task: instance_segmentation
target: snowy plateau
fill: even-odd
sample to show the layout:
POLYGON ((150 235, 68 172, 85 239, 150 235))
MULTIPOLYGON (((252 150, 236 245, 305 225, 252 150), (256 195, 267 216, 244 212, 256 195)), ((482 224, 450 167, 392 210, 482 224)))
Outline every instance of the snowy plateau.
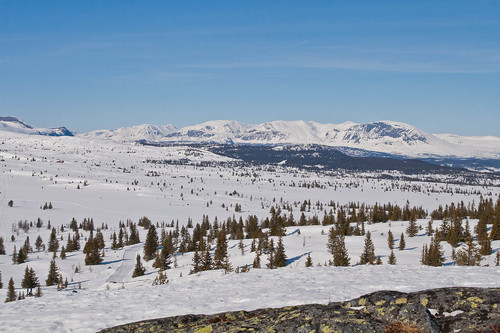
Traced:
MULTIPOLYGON (((236 158, 218 154, 207 148, 210 143, 284 144, 316 144, 346 147, 409 156, 451 156, 466 158, 500 158, 500 139, 493 137, 476 138, 428 134, 409 125, 391 122, 364 124, 323 125, 310 122, 274 122, 256 125, 217 121, 178 130, 171 126, 141 126, 111 131, 106 130, 76 135, 62 128, 53 130, 37 129, 13 117, 1 117, 0 122, 0 235, 3 239, 6 255, 0 255, 0 269, 3 285, 0 291, 0 330, 7 332, 94 332, 104 328, 141 320, 185 314, 211 314, 221 312, 347 300, 378 290, 414 291, 447 286, 500 287, 498 259, 500 240, 492 239, 489 254, 482 255, 478 266, 458 266, 453 255, 468 247, 464 240, 453 245, 441 240, 443 266, 435 267, 421 264, 422 248, 432 242, 427 227, 438 229, 447 223, 441 218, 431 218, 431 211, 451 205, 479 209, 479 202, 498 206, 500 182, 495 173, 438 170, 410 176, 399 170, 360 171, 340 169, 311 170, 279 163, 274 165, 242 163, 236 158), (244 228, 243 237, 233 237, 228 230, 227 252, 232 271, 214 269, 191 274, 195 252, 180 249, 182 239, 191 237, 201 222, 235 225, 253 216, 261 223, 272 218, 271 211, 279 211, 285 221, 296 221, 287 225, 281 238, 288 258, 284 267, 267 269, 268 253, 260 253, 261 268, 252 267, 258 251, 253 251, 254 241, 244 228), (124 231, 146 216, 160 235, 185 231, 175 239, 171 268, 164 271, 169 283, 153 285, 160 272, 153 265, 154 260, 142 261, 146 274, 132 278, 137 255, 143 256, 148 229, 137 226, 141 242, 112 249, 112 237, 125 225, 124 231), (349 223, 349 227, 371 234, 375 254, 382 262, 378 265, 359 265, 367 236, 350 234, 344 238, 351 265, 343 267, 330 265, 332 258, 327 246, 332 225, 323 223, 325 216, 337 216, 343 211, 349 217, 366 212, 366 220, 349 223), (408 234, 408 218, 373 223, 371 215, 375 205, 416 207, 422 214, 416 221, 417 232, 412 238, 408 234), (92 231, 70 228, 73 219, 79 225, 91 219, 94 225, 93 234, 102 233, 105 243, 100 252, 102 263, 85 266, 84 246, 92 231), (2 303, 8 296, 8 281, 13 278, 16 294, 26 293, 21 283, 27 267, 34 269, 41 286, 42 296, 2 303), (45 284, 54 253, 46 250, 53 229, 60 245, 54 259, 62 278, 69 283, 63 289, 45 284), (28 238, 31 248, 24 263, 13 263, 13 253, 23 248, 28 238), (78 232, 80 248, 61 257, 61 249, 78 232), (394 235, 396 264, 387 263, 391 252, 387 241, 389 230, 394 235), (44 245, 38 250, 34 244, 39 235, 44 245), (406 244, 398 250, 402 233, 406 244), (313 266, 305 267, 309 256, 313 266)), ((476 228, 480 223, 479 216, 465 216, 459 220, 475 237, 473 244, 479 246, 476 228)), ((205 238, 209 255, 213 258, 218 247, 215 239, 209 240, 210 229, 205 238)), ((493 224, 488 223, 485 230, 492 234, 493 224)), ((268 236, 277 245, 280 236, 268 236)))

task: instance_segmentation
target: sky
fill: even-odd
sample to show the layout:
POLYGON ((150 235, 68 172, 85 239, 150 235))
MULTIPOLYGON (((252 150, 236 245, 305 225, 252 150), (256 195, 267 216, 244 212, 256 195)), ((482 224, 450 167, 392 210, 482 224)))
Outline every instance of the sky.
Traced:
POLYGON ((160 125, 173 124, 178 128, 218 119, 236 120, 253 124, 276 120, 308 120, 324 123, 363 122, 390 120, 408 123, 431 133, 453 133, 463 135, 500 135, 500 1, 256 1, 208 1, 54 0, 50 1, 0 0, 0 115, 14 115, 37 127, 63 126, 80 133, 98 129, 110 129, 147 123, 160 125))

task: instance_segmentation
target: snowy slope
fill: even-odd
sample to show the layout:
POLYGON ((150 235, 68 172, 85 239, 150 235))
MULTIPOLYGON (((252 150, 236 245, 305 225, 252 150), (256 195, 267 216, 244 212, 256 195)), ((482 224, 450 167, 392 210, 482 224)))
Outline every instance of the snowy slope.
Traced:
POLYGON ((44 128, 35 128, 16 117, 8 116, 6 117, 0 117, 0 130, 5 131, 19 133, 35 135, 58 136, 73 136, 73 133, 64 127, 52 128, 48 129, 44 128))
POLYGON ((500 159, 500 138, 494 137, 463 137, 455 135, 433 134, 428 133, 408 124, 390 121, 381 121, 364 124, 349 122, 338 124, 324 124, 308 121, 276 121, 253 125, 249 125, 234 121, 226 121, 220 120, 187 127, 177 130, 171 125, 167 126, 168 130, 155 132, 152 136, 140 126, 125 128, 114 131, 96 131, 83 135, 87 137, 109 138, 120 141, 141 140, 153 142, 184 143, 214 143, 261 144, 314 144, 361 149, 371 151, 414 157, 445 156, 500 159))
MULTIPOLYGON (((185 146, 155 147, 95 138, 38 136, 0 131, 0 235, 5 241, 6 255, 0 255, 0 269, 4 286, 0 293, 2 330, 9 332, 94 332, 102 328, 139 320, 192 313, 204 313, 347 300, 380 289, 411 291, 444 286, 477 286, 498 287, 500 268, 495 266, 495 253, 500 250, 500 241, 492 241, 493 253, 483 260, 480 267, 452 267, 451 246, 443 241, 446 260, 445 266, 439 268, 425 267, 420 264, 421 246, 431 241, 425 230, 429 219, 416 221, 422 228, 416 237, 406 239, 406 249, 396 251, 397 265, 388 265, 387 232, 391 229, 397 243, 400 234, 406 229, 407 221, 367 224, 365 229, 371 232, 376 252, 383 260, 382 266, 356 266, 363 248, 364 236, 348 236, 346 242, 352 267, 324 267, 331 257, 326 248, 329 226, 303 226, 289 227, 283 240, 289 261, 286 267, 275 270, 263 268, 240 274, 212 271, 191 275, 193 252, 178 254, 175 258, 176 266, 167 271, 169 283, 161 286, 151 286, 159 271, 152 267, 152 261, 144 263, 148 274, 132 279, 131 270, 135 256, 143 253, 141 243, 112 251, 110 238, 121 222, 134 221, 145 215, 160 225, 178 221, 181 228, 190 219, 199 224, 204 215, 224 221, 234 216, 236 220, 255 214, 261 221, 269 215, 270 207, 276 205, 291 206, 296 220, 300 215, 300 203, 307 199, 314 204, 304 214, 309 217, 316 215, 321 219, 331 200, 344 206, 351 202, 404 204, 408 201, 427 210, 463 201, 465 205, 479 202, 481 196, 496 201, 500 194, 499 186, 455 185, 393 178, 379 179, 376 174, 358 173, 319 174, 285 168, 274 168, 268 171, 264 168, 211 166, 204 162, 217 162, 230 160, 204 150, 185 146), (104 260, 101 265, 85 266, 83 251, 67 253, 67 259, 56 258, 56 263, 70 287, 62 291, 44 285, 52 252, 33 250, 25 264, 12 264, 14 246, 19 250, 29 236, 32 247, 39 234, 46 246, 51 230, 47 228, 48 220, 57 230, 61 246, 66 244, 71 231, 67 224, 74 218, 79 222, 90 217, 94 219, 96 227, 109 226, 102 230, 106 244, 104 260), (22 292, 21 282, 26 266, 34 269, 42 285, 43 297, 5 303, 8 280, 13 277, 17 292, 22 292), (16 227, 18 221, 36 222, 39 217, 44 222, 41 228, 32 227, 26 232, 16 227), (315 267, 305 268, 304 263, 310 252, 315 267), (191 161, 194 165, 162 163, 166 161, 191 161), (40 209, 45 202, 53 203, 53 209, 40 209), (242 205, 242 212, 235 211, 236 204, 242 205), (7 205, 13 199, 13 208, 7 205)), ((228 240, 229 259, 234 268, 252 264, 256 254, 250 251, 252 239, 243 239, 243 252, 237 240, 228 240)), ((91 233, 80 229, 82 246, 91 233)), ((144 242, 147 231, 140 227, 140 239, 144 242)), ((262 255, 261 261, 264 268, 268 256, 262 255)), ((470 219, 472 231, 478 220, 470 219)), ((175 231, 174 227, 165 226, 166 231, 175 231)), ((433 227, 438 227, 441 222, 436 220, 433 227)))
POLYGON ((94 138, 111 139, 121 141, 140 141, 142 140, 152 142, 161 141, 165 137, 172 133, 177 132, 177 129, 172 125, 157 125, 143 124, 143 125, 121 128, 114 130, 98 130, 80 135, 83 137, 94 138))

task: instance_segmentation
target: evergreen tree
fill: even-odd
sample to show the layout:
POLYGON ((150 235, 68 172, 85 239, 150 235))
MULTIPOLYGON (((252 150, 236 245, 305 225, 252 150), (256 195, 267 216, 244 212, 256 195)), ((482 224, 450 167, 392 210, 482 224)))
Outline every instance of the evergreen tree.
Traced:
POLYGON ((101 253, 99 247, 99 243, 98 239, 93 237, 93 235, 92 230, 88 239, 84 247, 83 251, 86 255, 85 260, 85 264, 88 265, 97 265, 101 263, 103 259, 102 260, 101 253))
POLYGON ((403 251, 406 247, 406 245, 404 237, 404 233, 401 233, 400 239, 399 241, 399 245, 398 247, 399 251, 403 251))
POLYGON ((310 254, 309 252, 305 263, 305 267, 309 267, 313 266, 313 264, 312 259, 310 254))
POLYGON ((417 235, 418 231, 418 227, 416 221, 416 219, 414 215, 414 211, 412 209, 412 213, 410 218, 409 223, 406 229, 406 233, 407 233, 409 237, 413 237, 417 235))
POLYGON ((274 259, 274 267, 285 267, 287 259, 283 242, 281 236, 279 236, 278 240, 278 244, 275 252, 274 259))
POLYGON ((48 248, 47 246, 49 252, 57 252, 57 251, 59 247, 59 242, 57 238, 56 230, 57 229, 53 228, 52 229, 48 244, 48 248))
POLYGON ((40 283, 37 284, 37 289, 35 295, 33 296, 38 297, 42 297, 43 294, 42 291, 40 283))
MULTIPOLYGON (((66 250, 64 246, 62 246, 61 250, 60 257, 62 260, 66 259, 66 250)), ((68 238, 69 240, 69 235, 68 238)))
POLYGON ((3 237, 0 237, 0 255, 5 255, 6 253, 4 244, 4 240, 3 237))
POLYGON ((4 288, 3 287, 2 274, 0 270, 0 289, 4 288))
POLYGON ((275 265, 274 254, 275 251, 273 239, 272 238, 269 242, 268 255, 268 262, 267 266, 269 269, 273 269, 275 268, 274 263, 275 265))
POLYGON ((337 235, 336 231, 334 227, 331 227, 329 230, 327 244, 327 248, 329 253, 333 255, 334 255, 335 251, 335 250, 337 235))
POLYGON ((460 249, 456 255, 456 264, 460 266, 479 266, 482 259, 481 255, 478 248, 477 248, 475 242, 474 244, 473 239, 474 238, 470 237, 466 240, 465 247, 466 248, 460 249))
POLYGON ((25 262, 27 260, 28 256, 28 254, 25 248, 26 247, 21 247, 17 255, 17 264, 21 264, 25 262))
POLYGON ((391 253, 388 259, 388 264, 392 265, 396 265, 397 262, 396 257, 393 250, 391 248, 391 253))
POLYGON ((116 232, 113 232, 112 239, 111 249, 114 250, 118 249, 118 245, 117 240, 116 232))
POLYGON ((218 232, 217 237, 217 244, 216 248, 214 252, 214 261, 213 268, 216 269, 226 269, 226 262, 228 258, 227 247, 227 240, 225 228, 223 228, 218 232))
POLYGON ((335 243, 334 244, 333 261, 333 265, 336 266, 349 266, 350 264, 350 260, 345 244, 345 236, 343 235, 339 235, 336 239, 335 243))
POLYGON ((202 266, 201 267, 203 271, 212 270, 213 268, 213 262, 210 251, 210 246, 208 243, 205 248, 203 253, 201 262, 202 266))
POLYGON ((15 301, 17 298, 17 296, 14 285, 14 281, 12 277, 11 277, 9 281, 8 288, 7 296, 5 302, 5 303, 15 301))
POLYGON ((421 260, 422 264, 430 266, 442 266, 445 260, 444 255, 440 241, 438 235, 435 235, 431 240, 430 246, 424 245, 422 252, 422 258, 421 260))
POLYGON ((17 258, 17 249, 15 245, 14 246, 12 257, 12 260, 13 264, 17 264, 18 263, 17 258))
POLYGON ((256 257, 254 259, 252 266, 252 268, 261 268, 260 257, 260 250, 257 250, 256 253, 256 257))
POLYGON ((196 248, 193 256, 192 263, 193 268, 191 269, 190 274, 192 274, 197 273, 201 271, 201 257, 199 252, 197 248, 196 248))
POLYGON ((156 229, 153 223, 149 227, 144 246, 144 260, 149 261, 149 260, 154 259, 158 246, 158 237, 156 229))
POLYGON ((28 266, 26 266, 25 273, 24 277, 22 281, 22 287, 27 289, 27 294, 32 294, 32 289, 37 286, 38 282, 38 277, 37 277, 33 268, 28 268, 28 266))
POLYGON ((167 275, 163 269, 160 269, 160 270, 157 277, 156 276, 152 284, 154 286, 159 285, 163 285, 169 283, 167 275))
POLYGON ((480 254, 483 255, 490 255, 492 250, 490 237, 488 236, 487 229, 487 224, 485 220, 481 218, 477 225, 477 239, 480 246, 480 254))
MULTIPOLYGON (((490 239, 491 241, 500 240, 500 212, 496 217, 493 223, 490 233, 490 239)), ((0 251, 1 249, 1 243, 0 245, 0 251)))
POLYGON ((394 238, 392 233, 390 229, 389 229, 388 233, 388 237, 387 242, 388 240, 388 246, 391 251, 394 249, 394 238))
POLYGON ((371 237, 371 233, 368 231, 365 236, 364 249, 360 257, 360 264, 364 265, 365 264, 373 264, 375 260, 374 244, 373 243, 371 237))
POLYGON ((59 271, 58 267, 56 266, 55 259, 52 259, 50 263, 48 277, 47 275, 46 284, 47 286, 51 286, 57 283, 58 279, 59 271))
POLYGON ((140 255, 138 254, 136 258, 136 263, 132 276, 134 278, 139 276, 143 276, 145 273, 145 269, 142 264, 140 255))
POLYGON ((43 241, 40 235, 39 234, 35 242, 35 247, 37 251, 40 251, 42 249, 43 245, 43 241))

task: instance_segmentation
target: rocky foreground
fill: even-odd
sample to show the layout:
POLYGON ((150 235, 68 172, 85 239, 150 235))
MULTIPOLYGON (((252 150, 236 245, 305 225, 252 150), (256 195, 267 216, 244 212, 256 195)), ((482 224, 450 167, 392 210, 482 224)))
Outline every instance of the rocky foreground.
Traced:
POLYGON ((427 290, 411 293, 405 293, 393 291, 379 291, 345 302, 337 302, 326 305, 305 305, 273 309, 262 309, 251 311, 230 312, 211 315, 186 315, 138 322, 101 330, 102 333, 142 332, 240 332, 249 331, 272 332, 315 332, 319 333, 342 332, 384 332, 388 325, 396 322, 413 324, 420 329, 412 332, 489 332, 500 333, 500 288, 475 288, 453 287, 427 290))

